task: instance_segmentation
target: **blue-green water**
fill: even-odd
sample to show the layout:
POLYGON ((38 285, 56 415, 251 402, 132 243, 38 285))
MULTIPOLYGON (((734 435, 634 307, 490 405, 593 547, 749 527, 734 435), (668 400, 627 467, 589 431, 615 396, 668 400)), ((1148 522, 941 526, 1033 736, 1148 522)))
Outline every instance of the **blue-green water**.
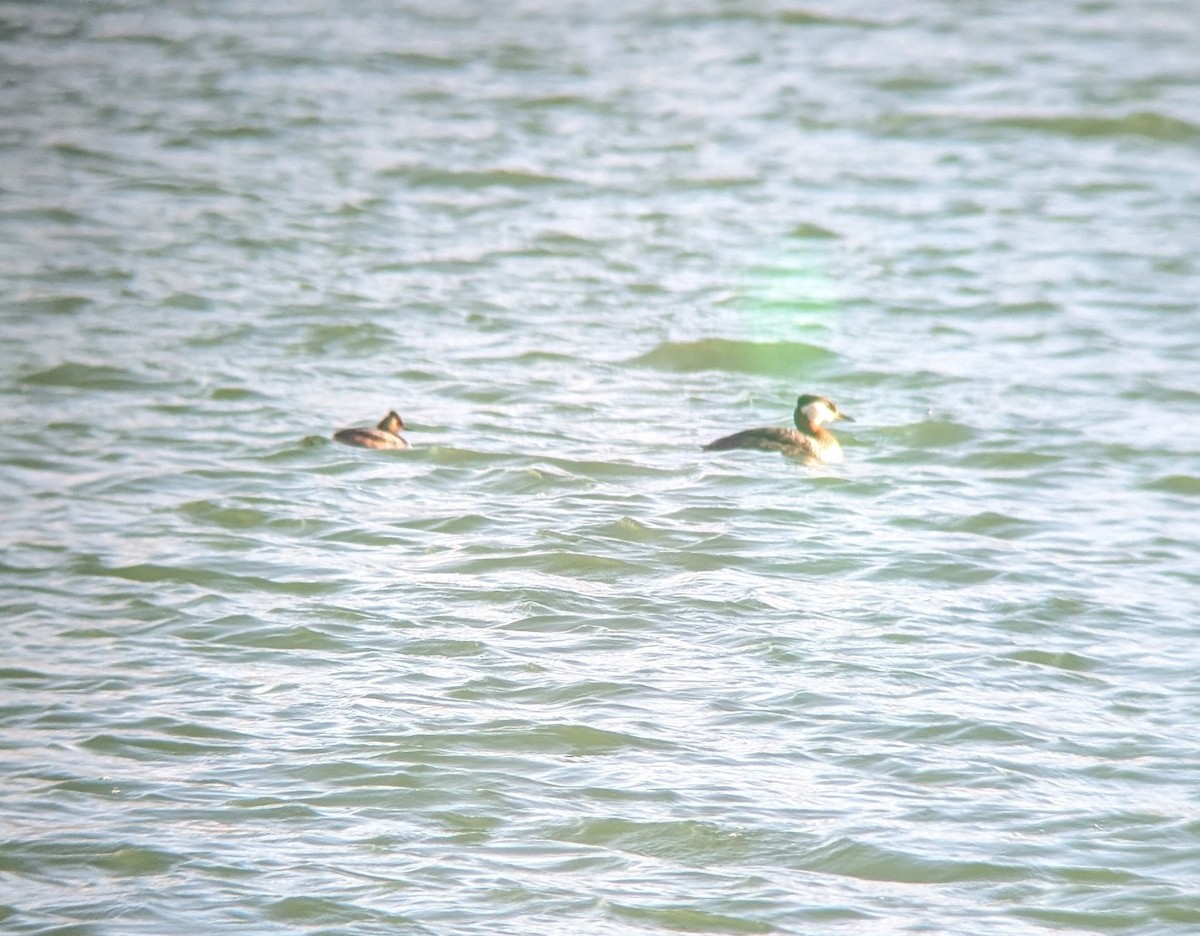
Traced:
POLYGON ((1060 3, 347 3, 5 4, 0 16, 0 926, 10 933, 614 934, 1193 933, 1200 927, 1200 518, 1200 265, 1200 15, 1189 0, 1060 3), (826 392, 858 421, 837 426, 846 464, 809 469, 765 452, 700 453, 700 444, 741 427, 786 424, 797 392, 826 392), (405 416, 412 452, 369 452, 331 443, 334 427, 373 423, 394 406, 405 416))

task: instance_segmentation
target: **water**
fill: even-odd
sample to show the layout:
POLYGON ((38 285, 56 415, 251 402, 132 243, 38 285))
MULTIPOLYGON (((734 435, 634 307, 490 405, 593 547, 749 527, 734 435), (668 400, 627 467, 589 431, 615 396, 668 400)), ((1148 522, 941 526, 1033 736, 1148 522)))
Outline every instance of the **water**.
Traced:
POLYGON ((1200 210, 1200 16, 1186 0, 1047 4, 364 3, 10 4, 0 9, 0 500, 0 680, 0 917, 10 933, 632 934, 653 933, 1193 933, 1200 922, 1197 378, 1200 210), (810 469, 761 452, 701 454, 698 445, 740 427, 786 423, 798 392, 826 392, 850 413, 843 467, 810 469), (334 427, 372 423, 396 406, 410 425, 411 453, 365 452, 329 442, 334 427))

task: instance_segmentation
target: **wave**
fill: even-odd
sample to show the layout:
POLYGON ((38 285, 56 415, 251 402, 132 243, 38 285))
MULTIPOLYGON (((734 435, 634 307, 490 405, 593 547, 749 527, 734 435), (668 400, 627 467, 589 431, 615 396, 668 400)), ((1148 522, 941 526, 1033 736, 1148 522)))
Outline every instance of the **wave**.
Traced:
POLYGON ((413 186, 448 187, 476 189, 496 186, 510 188, 530 188, 563 184, 570 180, 562 176, 521 169, 499 168, 479 170, 473 169, 453 169, 422 165, 401 165, 382 170, 380 175, 386 178, 399 176, 413 186))
POLYGON ((1135 136, 1169 142, 1188 142, 1200 140, 1200 125, 1154 112, 1135 112, 1121 116, 1109 117, 1067 114, 1047 116, 1015 115, 983 121, 984 125, 1046 132, 1081 138, 1135 136))
POLYGON ((881 124, 885 132, 908 134, 927 130, 935 134, 959 130, 964 126, 988 129, 1027 131, 1081 139, 1139 137, 1165 142, 1195 143, 1200 140, 1200 124, 1152 111, 1140 111, 1121 115, 1097 115, 1073 113, 1051 114, 1027 114, 1015 113, 988 115, 957 113, 935 113, 892 115, 882 118, 881 124))
POLYGON ((822 347, 800 342, 785 341, 764 343, 713 338, 690 342, 666 342, 643 354, 629 360, 629 364, 673 372, 688 373, 714 370, 766 376, 793 377, 800 372, 827 365, 835 359, 836 354, 822 347))
POLYGON ((125 369, 108 365, 94 365, 68 361, 49 368, 26 375, 20 380, 24 384, 34 386, 67 387, 100 390, 136 390, 159 386, 159 382, 148 379, 125 369))

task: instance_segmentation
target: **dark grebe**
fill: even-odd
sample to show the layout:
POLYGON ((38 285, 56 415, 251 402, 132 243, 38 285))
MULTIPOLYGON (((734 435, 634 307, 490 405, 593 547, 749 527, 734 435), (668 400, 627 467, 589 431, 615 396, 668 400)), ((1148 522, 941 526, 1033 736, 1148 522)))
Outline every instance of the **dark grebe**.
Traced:
POLYGON ((844 458, 837 439, 822 425, 840 419, 853 422, 852 418, 840 412, 837 406, 825 396, 803 395, 798 398, 794 414, 796 429, 768 427, 745 430, 716 440, 702 447, 706 451, 737 449, 750 449, 780 452, 786 456, 801 459, 808 464, 823 463, 840 464, 844 458))
POLYGON ((405 427, 401 418, 395 411, 391 411, 378 424, 376 428, 349 428, 336 431, 333 436, 334 440, 347 445, 377 449, 407 449, 411 445, 397 433, 405 427))

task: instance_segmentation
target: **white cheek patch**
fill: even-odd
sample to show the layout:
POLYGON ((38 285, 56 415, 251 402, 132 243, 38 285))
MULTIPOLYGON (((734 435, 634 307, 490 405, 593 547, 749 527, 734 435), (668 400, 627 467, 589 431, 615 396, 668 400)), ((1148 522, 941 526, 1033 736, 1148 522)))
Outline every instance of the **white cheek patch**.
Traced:
POLYGON ((819 425, 829 422, 836 418, 830 409, 824 402, 817 401, 804 406, 801 411, 812 425, 819 425))

